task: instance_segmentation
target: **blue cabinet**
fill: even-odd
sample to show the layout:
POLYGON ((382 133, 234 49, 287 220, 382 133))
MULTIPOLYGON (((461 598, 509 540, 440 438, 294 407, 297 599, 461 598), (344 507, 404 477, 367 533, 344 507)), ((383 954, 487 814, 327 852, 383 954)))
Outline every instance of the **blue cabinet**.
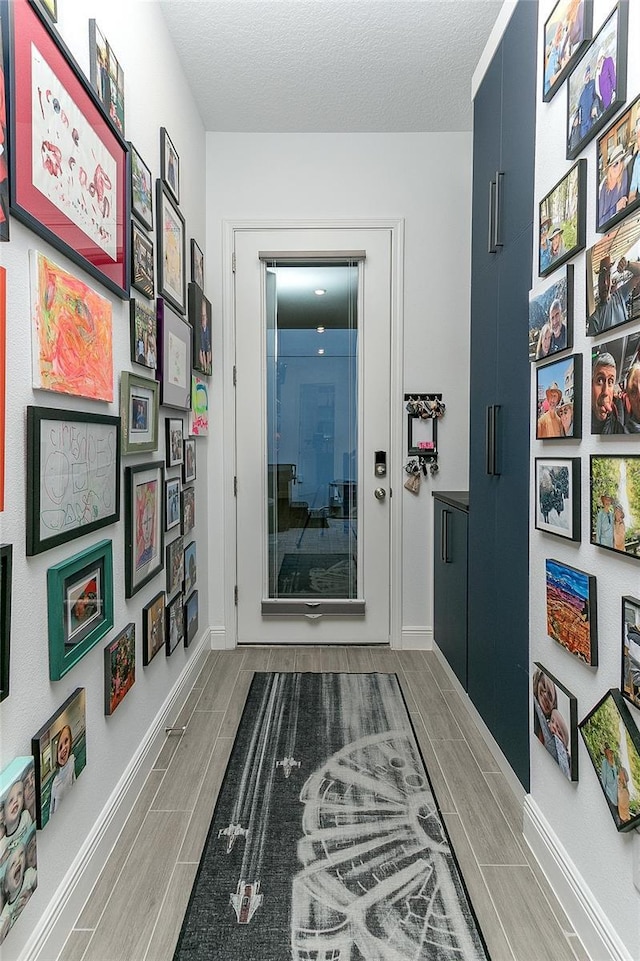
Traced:
POLYGON ((467 576, 468 496, 466 492, 446 493, 434 493, 434 639, 463 686, 467 688, 467 576))

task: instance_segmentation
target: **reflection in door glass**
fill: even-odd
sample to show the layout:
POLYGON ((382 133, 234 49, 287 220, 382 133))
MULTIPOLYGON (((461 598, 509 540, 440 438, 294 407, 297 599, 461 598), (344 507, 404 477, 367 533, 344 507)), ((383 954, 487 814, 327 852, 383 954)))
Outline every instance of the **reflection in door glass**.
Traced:
POLYGON ((357 264, 342 263, 316 265, 309 263, 289 265, 276 262, 266 268, 267 323, 268 551, 268 598, 357 598, 357 455, 358 393, 357 264))

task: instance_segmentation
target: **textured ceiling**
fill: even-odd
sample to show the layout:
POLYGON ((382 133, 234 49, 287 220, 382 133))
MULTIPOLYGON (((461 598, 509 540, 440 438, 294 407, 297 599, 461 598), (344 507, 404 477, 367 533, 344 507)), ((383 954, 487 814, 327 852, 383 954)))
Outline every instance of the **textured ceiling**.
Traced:
POLYGON ((410 132, 471 130, 471 78, 503 0, 159 0, 207 131, 241 132, 410 132))

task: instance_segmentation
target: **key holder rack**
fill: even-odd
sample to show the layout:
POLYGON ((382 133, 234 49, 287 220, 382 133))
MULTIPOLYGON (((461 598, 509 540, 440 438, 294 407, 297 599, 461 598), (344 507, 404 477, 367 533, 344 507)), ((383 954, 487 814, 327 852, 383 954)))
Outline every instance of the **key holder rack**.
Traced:
POLYGON ((408 416, 408 454, 413 459, 408 462, 405 469, 408 474, 414 474, 421 471, 426 476, 428 470, 433 476, 438 470, 437 422, 444 415, 446 408, 443 402, 441 393, 407 393, 403 395, 408 416))

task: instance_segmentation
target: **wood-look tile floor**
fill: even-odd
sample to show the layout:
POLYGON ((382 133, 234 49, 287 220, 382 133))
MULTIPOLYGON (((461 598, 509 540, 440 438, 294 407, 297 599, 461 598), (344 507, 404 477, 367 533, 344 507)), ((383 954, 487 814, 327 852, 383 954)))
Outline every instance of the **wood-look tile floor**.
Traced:
POLYGON ((175 724, 187 726, 182 738, 168 737, 115 846, 57 961, 171 961, 218 793, 254 670, 397 672, 429 774, 493 961, 588 961, 588 956, 523 840, 521 807, 433 652, 361 648, 294 648, 288 647, 205 652, 202 667, 175 724))

